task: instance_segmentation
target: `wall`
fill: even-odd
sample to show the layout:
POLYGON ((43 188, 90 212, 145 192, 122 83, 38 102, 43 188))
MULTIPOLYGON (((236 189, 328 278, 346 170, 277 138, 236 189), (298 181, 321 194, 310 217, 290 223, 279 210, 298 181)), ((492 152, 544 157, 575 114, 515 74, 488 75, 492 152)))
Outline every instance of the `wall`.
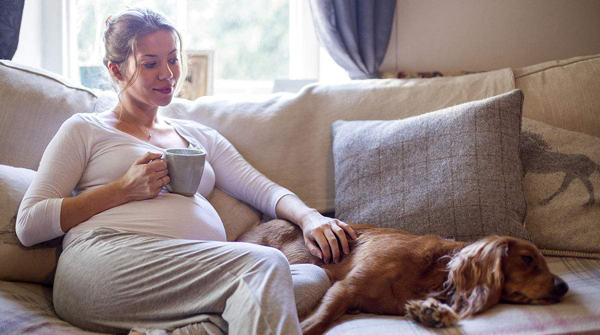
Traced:
POLYGON ((460 70, 475 71, 491 70, 507 67, 520 67, 551 60, 563 59, 575 56, 600 54, 600 0, 501 0, 398 0, 393 30, 387 54, 381 67, 381 71, 456 71, 460 70))
MULTIPOLYGON (((547 61, 582 55, 600 54, 600 0, 398 0, 393 30, 387 54, 381 67, 381 71, 455 71, 459 70, 480 71, 509 67, 520 67, 547 61)), ((69 47, 74 47, 76 37, 73 32, 65 31, 65 13, 72 4, 71 0, 45 0, 41 1, 26 1, 20 34, 20 42, 13 61, 67 75, 77 76, 76 61, 63 57, 69 47)))

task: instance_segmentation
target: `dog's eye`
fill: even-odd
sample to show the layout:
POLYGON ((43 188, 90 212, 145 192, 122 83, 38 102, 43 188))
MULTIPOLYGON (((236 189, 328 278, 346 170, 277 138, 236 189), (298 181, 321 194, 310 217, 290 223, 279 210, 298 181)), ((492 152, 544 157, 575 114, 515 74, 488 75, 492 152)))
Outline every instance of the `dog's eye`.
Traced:
POLYGON ((528 265, 533 263, 533 257, 526 255, 522 255, 521 258, 527 265, 528 263, 528 265))

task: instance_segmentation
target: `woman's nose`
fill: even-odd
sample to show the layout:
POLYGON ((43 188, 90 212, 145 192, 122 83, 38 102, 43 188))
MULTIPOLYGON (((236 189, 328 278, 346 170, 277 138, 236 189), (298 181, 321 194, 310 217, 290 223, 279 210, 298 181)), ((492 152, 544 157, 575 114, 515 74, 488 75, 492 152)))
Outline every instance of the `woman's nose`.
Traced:
POLYGON ((173 77, 173 73, 170 68, 168 64, 165 64, 161 65, 160 71, 158 75, 158 79, 161 80, 167 80, 172 78, 173 77))

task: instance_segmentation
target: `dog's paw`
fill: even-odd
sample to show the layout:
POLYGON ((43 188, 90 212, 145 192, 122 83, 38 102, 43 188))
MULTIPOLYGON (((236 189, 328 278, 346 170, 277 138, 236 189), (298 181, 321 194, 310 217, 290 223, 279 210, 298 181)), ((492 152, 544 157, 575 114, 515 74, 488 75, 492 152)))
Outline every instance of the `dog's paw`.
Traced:
POLYGON ((438 301, 438 300, 431 298, 424 300, 412 300, 407 302, 405 309, 407 316, 411 319, 428 327, 437 328, 451 327, 457 324, 460 319, 458 315, 447 305, 438 301))

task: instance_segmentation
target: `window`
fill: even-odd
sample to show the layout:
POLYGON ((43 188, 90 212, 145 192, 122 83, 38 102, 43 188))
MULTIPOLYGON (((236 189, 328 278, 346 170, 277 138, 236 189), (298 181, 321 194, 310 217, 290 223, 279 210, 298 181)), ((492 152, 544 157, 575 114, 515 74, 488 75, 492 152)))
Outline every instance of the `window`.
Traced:
POLYGON ((250 1, 228 0, 189 0, 185 1, 169 0, 74 0, 76 4, 73 15, 77 33, 77 56, 82 84, 92 87, 102 87, 97 79, 105 71, 102 65, 103 48, 102 35, 107 17, 126 7, 147 6, 158 10, 174 22, 184 37, 184 50, 214 50, 214 94, 261 93, 272 93, 275 81, 303 80, 302 82, 322 80, 348 80, 346 73, 327 57, 325 52, 319 49, 314 32, 307 0, 256 0, 250 1), (328 71, 321 71, 319 65, 324 62, 328 71))

